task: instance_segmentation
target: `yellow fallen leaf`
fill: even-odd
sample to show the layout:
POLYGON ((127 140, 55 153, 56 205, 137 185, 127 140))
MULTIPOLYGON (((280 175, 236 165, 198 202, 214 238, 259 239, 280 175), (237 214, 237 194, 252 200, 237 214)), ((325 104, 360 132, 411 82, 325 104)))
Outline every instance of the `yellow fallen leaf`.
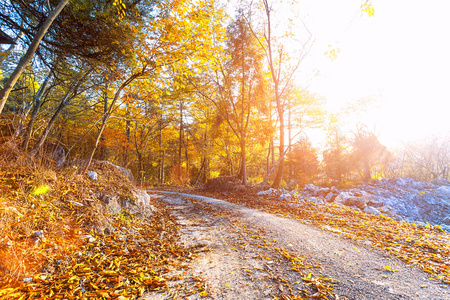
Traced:
POLYGON ((34 189, 31 193, 33 195, 41 195, 46 193, 50 190, 49 186, 46 185, 42 185, 34 189))

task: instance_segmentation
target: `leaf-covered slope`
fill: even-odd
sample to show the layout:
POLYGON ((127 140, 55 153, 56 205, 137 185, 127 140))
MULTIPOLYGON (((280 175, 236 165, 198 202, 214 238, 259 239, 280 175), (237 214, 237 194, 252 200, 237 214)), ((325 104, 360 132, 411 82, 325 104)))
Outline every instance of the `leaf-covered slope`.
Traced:
POLYGON ((133 299, 149 290, 164 289, 167 280, 164 275, 172 264, 178 266, 189 254, 176 245, 176 227, 162 207, 152 211, 138 209, 133 205, 132 192, 132 184, 115 168, 106 164, 94 165, 92 170, 99 174, 98 180, 91 180, 87 175, 78 175, 75 168, 68 168, 58 172, 37 165, 32 161, 7 163, 3 161, 0 168, 0 299, 68 299, 81 298, 94 299, 98 298, 133 299), (114 195, 121 202, 128 202, 127 208, 114 215, 109 210, 104 195, 114 195))

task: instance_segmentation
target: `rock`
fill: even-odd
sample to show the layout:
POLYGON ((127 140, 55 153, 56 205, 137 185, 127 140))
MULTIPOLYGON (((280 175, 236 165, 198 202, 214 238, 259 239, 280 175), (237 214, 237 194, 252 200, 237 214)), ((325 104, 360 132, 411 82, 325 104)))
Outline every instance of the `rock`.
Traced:
POLYGON ((98 180, 98 174, 96 172, 90 171, 86 173, 88 174, 87 175, 93 180, 98 180))
POLYGON ((380 201, 375 198, 369 198, 367 202, 367 205, 372 207, 376 208, 386 205, 381 201, 380 201))
POLYGON ((272 188, 269 189, 264 191, 261 191, 257 192, 257 195, 272 195, 277 193, 277 190, 272 188))
POLYGON ((322 198, 316 198, 316 204, 318 204, 322 205, 326 203, 324 199, 322 198))
POLYGON ((366 208, 367 204, 365 199, 361 197, 357 197, 353 196, 354 197, 349 197, 344 199, 342 202, 344 205, 349 206, 354 206, 361 210, 365 210, 363 209, 366 208))
POLYGON ((39 230, 35 232, 31 235, 31 236, 34 242, 37 243, 41 241, 41 240, 45 240, 44 234, 43 230, 39 230))
POLYGON ((446 180, 442 179, 437 179, 431 182, 431 183, 435 185, 444 186, 450 186, 450 182, 446 180))
POLYGON ((317 189, 319 188, 314 185, 314 184, 307 184, 303 189, 303 191, 309 191, 313 192, 317 190, 315 189, 317 189))
POLYGON ((445 217, 442 221, 442 223, 446 225, 450 225, 450 216, 445 217))
POLYGON ((352 197, 352 195, 348 192, 340 192, 336 197, 334 202, 338 203, 339 204, 344 204, 344 201, 348 198, 352 197))
MULTIPOLYGON (((299 201, 305 201, 317 203, 324 201, 329 203, 334 202, 338 204, 356 208, 363 211, 374 214, 381 213, 394 219, 401 221, 406 220, 409 222, 427 222, 431 224, 443 224, 450 228, 450 182, 445 180, 437 180, 433 182, 418 182, 411 178, 395 178, 393 179, 375 179, 356 188, 341 190, 336 189, 336 187, 324 188, 311 184, 306 185, 302 190, 295 190, 290 192, 291 196, 296 198, 299 201)), ((270 190, 259 192, 260 195, 284 195, 285 191, 271 189, 270 190)))
POLYGON ((287 200, 287 201, 292 199, 292 195, 289 193, 285 193, 281 195, 280 195, 278 199, 279 200, 287 200))
POLYGON ((389 205, 385 205, 387 206, 383 206, 378 209, 381 213, 390 217, 394 217, 396 214, 396 209, 389 205))
POLYGON ((108 209, 111 213, 116 214, 120 212, 124 206, 124 202, 122 201, 120 201, 119 197, 115 195, 102 195, 101 199, 105 204, 108 209))
POLYGON ((95 163, 102 164, 107 164, 114 167, 115 168, 122 173, 122 175, 129 179, 131 181, 135 180, 134 179, 134 177, 130 169, 119 166, 112 163, 108 161, 95 161, 95 163))
POLYGON ((449 232, 450 232, 450 225, 442 224, 440 224, 441 227, 449 232))
POLYGON ((221 176, 219 177, 211 178, 206 182, 205 187, 206 190, 218 192, 225 191, 233 191, 242 190, 242 186, 241 182, 238 178, 237 176, 221 176))
POLYGON ((154 206, 150 204, 151 202, 151 198, 149 194, 145 191, 141 190, 133 190, 132 192, 135 202, 135 203, 137 206, 149 209, 153 212, 156 210, 154 206))
POLYGON ((316 189, 314 193, 315 196, 321 196, 323 197, 327 195, 330 191, 330 189, 328 188, 318 188, 320 189, 316 189))
POLYGON ((335 200, 336 196, 333 192, 330 192, 326 195, 325 200, 325 201, 329 203, 329 202, 333 202, 335 200))
POLYGON ((367 206, 367 207, 363 209, 363 212, 370 214, 372 214, 379 215, 380 213, 381 212, 377 209, 373 207, 369 206, 367 206))

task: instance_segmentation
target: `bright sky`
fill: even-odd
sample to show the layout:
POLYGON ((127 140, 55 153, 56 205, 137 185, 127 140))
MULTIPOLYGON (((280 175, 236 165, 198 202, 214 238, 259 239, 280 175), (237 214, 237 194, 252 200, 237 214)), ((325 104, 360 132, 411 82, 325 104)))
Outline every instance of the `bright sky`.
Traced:
POLYGON ((450 0, 371 0, 376 12, 374 17, 362 16, 358 9, 365 0, 303 0, 299 2, 304 21, 315 38, 314 47, 301 69, 303 75, 300 82, 307 83, 310 90, 326 98, 330 107, 337 109, 344 106, 347 102, 369 97, 380 102, 381 108, 365 117, 364 121, 372 128, 376 125, 380 141, 389 147, 397 146, 403 141, 416 140, 432 134, 445 134, 450 131, 450 18, 448 14, 450 10, 450 0), (340 48, 341 52, 336 60, 332 61, 323 54, 329 45, 340 48))

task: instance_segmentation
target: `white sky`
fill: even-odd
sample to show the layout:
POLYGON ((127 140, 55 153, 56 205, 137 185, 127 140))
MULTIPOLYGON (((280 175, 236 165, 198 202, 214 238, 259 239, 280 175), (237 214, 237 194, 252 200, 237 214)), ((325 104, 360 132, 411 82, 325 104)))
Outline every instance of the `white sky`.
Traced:
POLYGON ((390 147, 396 146, 403 141, 414 140, 433 134, 444 134, 450 132, 450 0, 371 0, 376 12, 374 17, 362 16, 358 9, 365 0, 303 0, 298 3, 304 20, 316 41, 313 49, 301 68, 300 84, 306 83, 309 90, 325 97, 330 107, 337 109, 349 101, 354 101, 360 98, 370 97, 380 102, 381 110, 373 112, 363 120, 370 126, 376 125, 380 141, 390 147), (340 48, 341 52, 333 62, 323 54, 329 45, 340 48))

